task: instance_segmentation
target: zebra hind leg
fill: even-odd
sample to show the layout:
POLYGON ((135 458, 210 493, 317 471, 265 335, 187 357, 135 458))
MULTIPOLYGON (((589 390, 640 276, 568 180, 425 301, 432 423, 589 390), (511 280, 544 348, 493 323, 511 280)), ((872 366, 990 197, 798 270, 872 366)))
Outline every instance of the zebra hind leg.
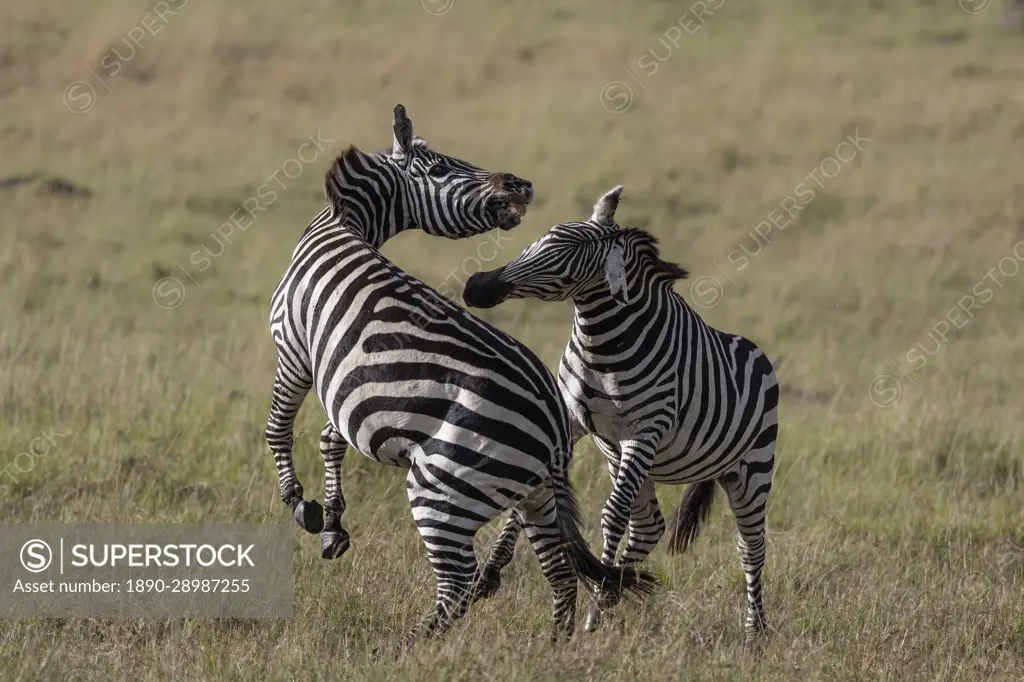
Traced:
POLYGON ((480 576, 473 544, 475 533, 485 524, 468 518, 465 510, 476 506, 472 502, 461 500, 448 489, 442 495, 414 463, 407 477, 407 490, 412 508, 413 517, 426 547, 428 558, 436 575, 436 594, 434 607, 430 614, 407 634, 404 644, 407 649, 419 638, 439 636, 451 626, 452 622, 465 614, 480 576))
POLYGON ((554 623, 551 641, 569 640, 574 632, 578 586, 578 579, 567 554, 562 547, 562 537, 558 528, 556 500, 551 485, 547 481, 522 503, 522 511, 515 511, 514 515, 522 514, 521 524, 541 564, 542 572, 552 588, 554 612, 554 623))
POLYGON ((752 448, 743 458, 737 467, 717 480, 728 496, 730 506, 737 523, 738 533, 737 547, 747 586, 747 615, 745 624, 746 640, 747 645, 754 644, 767 634, 767 624, 762 599, 762 574, 765 562, 765 527, 766 505, 772 483, 776 426, 773 425, 761 433, 752 448))
MULTIPOLYGON (((491 597, 501 586, 500 573, 512 561, 516 544, 523 526, 519 514, 513 510, 499 536, 493 544, 489 558, 483 569, 481 582, 476 593, 478 599, 491 597)), ((587 434, 586 430, 574 420, 571 420, 571 437, 573 447, 587 434)))
POLYGON ((323 510, 316 500, 303 501, 303 490, 295 471, 292 456, 294 440, 294 421, 303 401, 311 387, 312 381, 308 376, 291 372, 286 366, 279 362, 273 386, 271 404, 266 430, 266 439, 275 459, 279 478, 281 500, 291 508, 295 520, 303 529, 315 535, 323 529, 323 510))
MULTIPOLYGON (((518 512, 514 508, 499 536, 492 545, 490 556, 482 571, 482 577, 476 592, 476 599, 488 598, 497 592, 501 584, 501 571, 510 563, 514 556, 514 552, 520 533, 523 528, 523 523, 518 512)), ((585 429, 572 420, 572 441, 573 447, 586 433, 585 429)))
POLYGON ((501 584, 500 573, 511 561, 514 555, 515 546, 523 526, 522 521, 514 509, 499 536, 493 543, 489 558, 482 571, 482 576, 475 594, 475 599, 487 599, 497 592, 501 584))
POLYGON ((347 450, 348 444, 336 429, 329 422, 323 429, 320 436, 320 451, 323 459, 325 471, 325 496, 326 518, 321 535, 323 559, 337 559, 350 548, 350 536, 341 524, 341 517, 346 507, 341 485, 341 465, 347 450))

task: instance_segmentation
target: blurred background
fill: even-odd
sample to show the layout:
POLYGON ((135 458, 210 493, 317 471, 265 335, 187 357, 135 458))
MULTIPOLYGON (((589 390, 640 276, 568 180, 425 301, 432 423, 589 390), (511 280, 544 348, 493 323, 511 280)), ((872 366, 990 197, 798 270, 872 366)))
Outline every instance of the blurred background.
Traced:
MULTIPOLYGON (((336 564, 319 559, 319 542, 295 528, 295 617, 289 621, 12 621, 0 625, 0 667, 17 679, 298 679, 633 679, 637 678, 1020 679, 1024 674, 1024 453, 1022 449, 1024 266, 1024 39, 1013 4, 982 0, 835 2, 817 0, 489 3, 458 0, 239 2, 105 0, 93 3, 6 3, 0 13, 0 515, 7 522, 289 522, 263 435, 276 355, 268 330, 269 299, 306 224, 325 204, 321 181, 335 155, 351 143, 369 152, 390 145, 392 108, 400 102, 433 149, 532 180, 538 197, 516 231, 455 242, 406 232, 382 248, 395 263, 458 301, 468 275, 504 264, 556 222, 585 219, 604 190, 624 184, 618 222, 647 228, 661 238, 663 255, 692 271, 676 289, 713 326, 753 338, 777 363, 782 392, 776 481, 771 500, 765 603, 774 639, 760 659, 742 652, 743 585, 728 506, 719 500, 710 527, 686 556, 671 559, 659 547, 649 561, 668 583, 663 595, 642 607, 622 608, 617 625, 553 651, 545 646, 551 595, 524 543, 497 597, 477 606, 447 639, 400 662, 371 663, 367 652, 395 640, 430 607, 434 582, 402 490, 405 475, 350 453, 343 478, 354 549, 336 564)), ((571 326, 571 305, 515 301, 478 314, 521 339, 555 369, 571 326)), ((592 545, 598 547, 600 505, 608 491, 604 463, 585 439, 573 468, 592 545)), ((300 416, 295 458, 309 497, 322 499, 323 475, 316 444, 324 410, 310 397, 300 416)), ((660 487, 662 508, 673 513, 683 488, 660 487)))

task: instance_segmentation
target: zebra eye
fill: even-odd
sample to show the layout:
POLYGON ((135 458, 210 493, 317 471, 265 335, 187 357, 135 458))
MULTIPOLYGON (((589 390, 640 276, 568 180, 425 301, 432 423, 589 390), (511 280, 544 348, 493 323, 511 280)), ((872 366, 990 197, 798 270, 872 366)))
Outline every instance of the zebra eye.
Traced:
POLYGON ((447 174, 448 170, 447 166, 443 162, 439 162, 430 166, 427 171, 428 175, 432 177, 441 177, 447 174))

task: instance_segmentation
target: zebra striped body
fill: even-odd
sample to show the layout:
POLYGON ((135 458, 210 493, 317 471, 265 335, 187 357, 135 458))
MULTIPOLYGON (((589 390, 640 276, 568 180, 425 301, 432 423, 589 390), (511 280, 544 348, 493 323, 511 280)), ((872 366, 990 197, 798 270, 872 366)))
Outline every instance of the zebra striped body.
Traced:
POLYGON ((321 533, 324 558, 337 558, 350 546, 340 520, 345 507, 339 465, 348 445, 378 462, 408 469, 407 490, 415 520, 437 578, 436 606, 421 627, 427 633, 443 630, 489 589, 478 569, 472 541, 478 529, 514 505, 555 593, 556 628, 572 633, 577 576, 615 596, 622 588, 648 592, 654 580, 610 571, 592 555, 579 534, 574 495, 568 482, 570 421, 552 373, 531 351, 393 265, 376 248, 388 237, 412 223, 433 234, 462 238, 495 227, 512 228, 532 194, 528 183, 509 175, 491 174, 460 161, 428 151, 424 142, 411 139, 411 124, 397 107, 393 154, 365 155, 351 148, 335 161, 325 183, 332 207, 309 226, 293 253, 291 264, 272 297, 270 326, 279 354, 267 436, 277 462, 282 497, 305 529, 321 533), (326 524, 311 503, 304 501, 290 456, 295 413, 312 387, 329 417, 320 439, 326 472, 326 524), (444 174, 431 170, 444 163, 444 174))
MULTIPOLYGON (((771 486, 777 425, 778 386, 771 362, 751 340, 711 328, 671 289, 674 282, 686 276, 685 270, 660 258, 656 240, 643 230, 621 228, 613 220, 621 186, 601 198, 590 222, 559 224, 505 267, 470 278, 464 296, 470 306, 489 307, 507 298, 575 299, 574 329, 559 366, 558 383, 574 421, 577 437, 588 432, 607 460, 614 487, 602 511, 603 562, 615 563, 622 536, 629 536, 620 564, 637 565, 648 556, 666 531, 653 484, 690 484, 678 511, 670 551, 684 551, 711 507, 716 481, 727 494, 739 531, 738 549, 747 581, 748 605, 746 626, 749 641, 765 630, 760 581, 765 552, 764 533, 765 505, 771 486)), ((519 528, 512 520, 496 544, 490 569, 497 572, 510 557, 519 528)), ((600 608, 592 607, 587 628, 596 626, 600 608)))

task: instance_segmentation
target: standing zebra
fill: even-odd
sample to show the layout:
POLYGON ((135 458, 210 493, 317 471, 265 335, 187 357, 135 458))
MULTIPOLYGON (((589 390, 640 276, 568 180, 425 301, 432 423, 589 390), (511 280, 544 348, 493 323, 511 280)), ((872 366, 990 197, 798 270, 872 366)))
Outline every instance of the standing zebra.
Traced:
POLYGON ((272 299, 271 328, 279 355, 266 434, 277 464, 281 495, 302 528, 322 535, 323 556, 334 558, 348 549, 349 539, 340 522, 345 506, 340 483, 340 463, 348 444, 375 461, 409 469, 406 486, 415 519, 437 579, 435 606, 429 617, 406 637, 443 631, 488 589, 482 585, 472 542, 477 530, 511 507, 523 525, 554 593, 556 633, 571 634, 575 620, 576 576, 615 599, 625 591, 645 594, 653 588, 654 578, 604 566, 590 551, 580 533, 575 497, 567 476, 571 457, 569 415, 550 370, 528 349, 392 264, 377 249, 387 238, 415 225, 429 234, 455 238, 515 227, 533 195, 530 183, 509 174, 487 172, 465 162, 429 150, 425 141, 415 137, 402 105, 395 107, 393 148, 390 153, 364 154, 352 146, 337 158, 324 179, 331 215, 307 228, 272 299), (304 501, 291 458, 294 418, 307 392, 314 387, 329 417, 320 439, 326 472, 326 525, 317 503, 304 501))
MULTIPOLYGON (((671 554, 684 551, 711 510, 716 481, 726 493, 739 530, 738 550, 747 585, 747 642, 767 630, 761 595, 761 575, 765 558, 765 507, 771 486, 777 428, 778 385, 771 362, 751 340, 709 327, 672 288, 674 282, 687 276, 685 269, 661 259, 656 239, 645 230, 617 226, 614 217, 622 187, 618 186, 600 198, 589 221, 558 224, 506 266, 470 277, 463 296, 468 305, 487 309, 509 298, 575 301, 574 327, 559 367, 558 383, 574 421, 574 440, 589 432, 606 458, 614 487, 602 511, 603 563, 614 563, 622 536, 629 530, 622 565, 637 565, 646 558, 666 531, 653 483, 692 484, 683 495, 669 547, 671 554)), ((511 558, 519 530, 518 521, 509 520, 483 572, 496 585, 500 570, 511 558)), ((601 608, 615 604, 604 597, 588 611, 586 630, 597 627, 601 608)))

